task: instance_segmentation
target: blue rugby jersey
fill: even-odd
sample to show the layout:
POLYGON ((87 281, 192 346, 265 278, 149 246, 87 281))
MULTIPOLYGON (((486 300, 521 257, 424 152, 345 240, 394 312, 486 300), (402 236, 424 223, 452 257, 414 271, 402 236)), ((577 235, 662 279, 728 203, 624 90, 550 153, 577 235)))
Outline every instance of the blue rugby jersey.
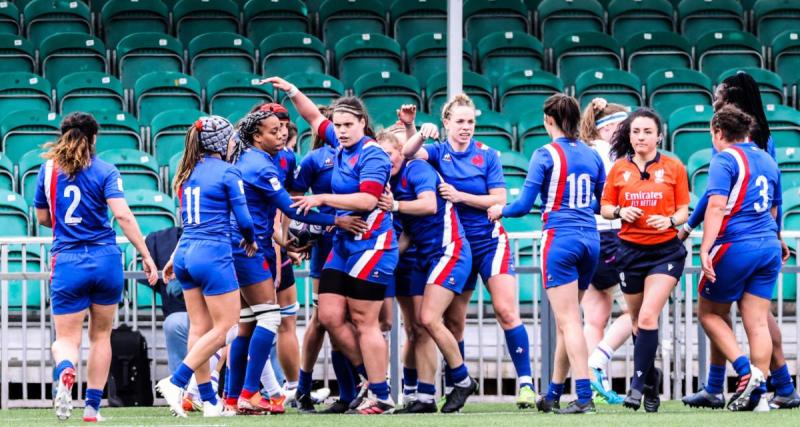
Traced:
MULTIPOLYGON (((331 183, 336 155, 336 149, 328 145, 310 151, 302 160, 295 170, 291 190, 294 191, 305 193, 310 189, 313 194, 325 194, 332 193, 331 183)), ((327 206, 322 206, 318 209, 324 213, 331 214, 335 214, 335 209, 327 206)))
POLYGON ((281 182, 285 188, 293 188, 294 173, 297 165, 295 153, 290 148, 285 147, 278 151, 273 157, 274 162, 279 171, 281 182))
POLYGON ((71 179, 59 169, 53 160, 46 161, 40 168, 38 175, 34 203, 36 208, 49 209, 51 218, 54 240, 51 252, 54 253, 83 244, 98 245, 115 245, 116 235, 110 224, 107 202, 108 199, 124 197, 121 177, 117 169, 112 165, 93 156, 89 166, 75 174, 71 179))

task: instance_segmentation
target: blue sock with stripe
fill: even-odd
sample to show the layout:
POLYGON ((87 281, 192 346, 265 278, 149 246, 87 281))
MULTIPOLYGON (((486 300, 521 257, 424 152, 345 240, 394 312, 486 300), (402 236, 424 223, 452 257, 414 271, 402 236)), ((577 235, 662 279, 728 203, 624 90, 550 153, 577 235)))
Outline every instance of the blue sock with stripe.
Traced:
POLYGON ((751 373, 750 365, 751 365, 750 361, 748 357, 743 355, 734 360, 732 364, 738 376, 743 376, 751 373))
POLYGON ((382 381, 384 382, 374 383, 376 384, 370 383, 368 387, 371 392, 380 400, 384 400, 384 401, 389 399, 389 387, 387 381, 382 381))
POLYGON ((195 372, 184 363, 181 363, 171 377, 171 383, 181 388, 185 389, 194 373, 195 372))
POLYGON ((74 369, 74 365, 71 361, 67 360, 63 360, 56 365, 54 369, 54 381, 58 381, 59 380, 62 373, 65 369, 70 368, 74 369))
POLYGON ((231 342, 229 353, 230 357, 229 364, 229 386, 227 398, 236 399, 240 396, 244 382, 247 363, 248 350, 250 343, 250 337, 238 336, 231 342))
POLYGON ((198 389, 200 393, 201 400, 204 402, 208 402, 213 405, 217 405, 217 395, 214 390, 211 382, 205 382, 207 383, 198 384, 198 389))
POLYGON ((250 394, 258 392, 261 386, 260 379, 274 342, 275 333, 261 326, 257 326, 252 334, 248 351, 247 360, 244 383, 242 390, 250 394))
POLYGON ((339 351, 331 351, 331 361, 339 389, 339 400, 348 403, 355 399, 357 392, 357 385, 355 372, 349 360, 339 351))
POLYGON ((723 388, 725 379, 726 369, 725 365, 717 365, 711 364, 709 370, 708 375, 707 382, 704 387, 707 392, 711 394, 719 394, 723 392, 723 388))
POLYGON ((772 371, 771 372, 771 377, 770 382, 775 387, 777 396, 787 397, 795 392, 795 388, 786 363, 782 366, 772 371))
POLYGON ((553 383, 552 380, 549 384, 547 393, 545 399, 553 401, 559 401, 561 396, 564 392, 565 384, 563 383, 553 383))
POLYGON ((417 391, 418 387, 418 379, 417 370, 414 368, 409 368, 403 367, 403 391, 404 395, 409 395, 413 394, 417 391))
POLYGON ((529 340, 527 332, 524 325, 520 325, 511 329, 504 331, 508 350, 515 368, 519 382, 520 388, 527 386, 533 388, 532 381, 531 366, 529 352, 529 340))
POLYGON ((99 389, 94 389, 88 388, 86 391, 86 397, 85 402, 86 406, 93 408, 97 412, 99 409, 103 393, 103 391, 99 389))
POLYGON ((589 378, 584 379, 576 379, 575 383, 576 385, 576 389, 577 399, 580 404, 584 404, 592 400, 592 392, 589 378))

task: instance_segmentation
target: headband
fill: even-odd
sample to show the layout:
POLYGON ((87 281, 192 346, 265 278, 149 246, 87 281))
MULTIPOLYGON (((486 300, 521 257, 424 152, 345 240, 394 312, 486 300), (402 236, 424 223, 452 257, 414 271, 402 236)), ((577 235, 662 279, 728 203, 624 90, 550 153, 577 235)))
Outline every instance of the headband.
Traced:
POLYGON ((598 130, 603 127, 609 125, 619 123, 623 121, 628 117, 628 113, 624 112, 625 111, 620 111, 604 117, 599 119, 595 123, 595 125, 598 130))

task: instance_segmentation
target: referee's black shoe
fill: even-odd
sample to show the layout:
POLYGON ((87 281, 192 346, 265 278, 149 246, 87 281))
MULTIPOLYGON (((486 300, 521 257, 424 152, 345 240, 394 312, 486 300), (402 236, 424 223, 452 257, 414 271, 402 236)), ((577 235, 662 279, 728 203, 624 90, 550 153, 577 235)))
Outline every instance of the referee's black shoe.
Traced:
POLYGON ((478 391, 479 386, 476 380, 470 377, 470 384, 465 387, 455 386, 449 395, 447 395, 447 400, 441 409, 441 413, 451 413, 459 411, 464 405, 468 397, 478 391))
POLYGON ((437 408, 435 401, 423 402, 418 400, 414 400, 407 405, 402 408, 395 411, 394 414, 409 414, 432 413, 437 413, 437 408))
POLYGON ((645 411, 649 413, 654 413, 658 411, 661 402, 660 399, 659 392, 663 378, 663 373, 659 368, 653 367, 650 371, 643 390, 643 403, 645 411))

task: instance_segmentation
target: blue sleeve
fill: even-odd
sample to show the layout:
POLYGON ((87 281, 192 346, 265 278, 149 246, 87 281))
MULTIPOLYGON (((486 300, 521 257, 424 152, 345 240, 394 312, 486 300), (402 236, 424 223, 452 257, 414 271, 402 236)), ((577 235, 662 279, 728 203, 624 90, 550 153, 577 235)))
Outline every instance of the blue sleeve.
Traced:
POLYGON ((437 192, 437 174, 430 165, 417 161, 410 164, 407 174, 410 184, 412 185, 416 195, 418 196, 422 193, 428 191, 437 192))
POLYGON ((487 173, 486 180, 488 189, 501 188, 505 188, 506 186, 502 168, 502 164, 500 160, 500 152, 493 149, 488 150, 487 173))
POLYGON ((42 164, 38 174, 36 187, 34 199, 34 207, 41 209, 48 209, 49 207, 44 187, 45 175, 45 164, 42 164))
POLYGON ((388 158, 388 156, 379 146, 375 146, 365 147, 362 152, 362 157, 361 166, 359 172, 359 184, 368 181, 372 181, 378 183, 383 186, 387 183, 391 172, 391 162, 388 158))
POLYGON ((314 159, 315 153, 311 152, 303 158, 299 165, 295 170, 292 182, 291 190, 304 193, 308 191, 315 179, 316 173, 314 165, 314 159))
POLYGON ((104 195, 105 199, 120 198, 124 198, 123 188, 122 184, 122 180, 119 171, 113 166, 108 172, 105 177, 104 182, 104 195))
POLYGON ((324 140, 328 144, 334 148, 338 148, 340 144, 337 135, 336 137, 335 129, 331 121, 326 119, 320 125, 317 131, 318 136, 324 140))
POLYGON ((294 220, 297 220, 306 223, 316 225, 327 226, 335 224, 335 218, 333 215, 323 214, 313 210, 308 212, 308 214, 300 214, 294 209, 290 208, 292 201, 289 195, 285 190, 283 190, 272 193, 269 198, 271 203, 289 217, 294 220))
POLYGON ((773 202, 773 206, 777 206, 777 214, 775 219, 777 224, 779 234, 782 229, 782 187, 780 174, 780 170, 778 170, 777 180, 774 187, 773 202))
POLYGON ((255 235, 254 224, 246 203, 246 198, 244 194, 243 183, 240 171, 234 167, 230 167, 224 173, 223 180, 230 206, 239 227, 241 233, 247 242, 252 242, 255 235))
POLYGON ((766 150, 771 157, 775 160, 777 161, 777 155, 775 146, 774 141, 772 135, 770 135, 767 142, 767 148, 766 150))
POLYGON ((543 149, 538 149, 531 158, 527 176, 522 188, 520 196, 515 202, 504 207, 502 212, 504 217, 520 217, 530 212, 539 194, 547 172, 552 169, 553 164, 552 159, 547 151, 543 149))
POLYGON ((421 148, 426 151, 428 156, 428 162, 435 168, 439 169, 439 162, 441 155, 441 151, 443 147, 443 143, 439 142, 434 143, 425 145, 421 148))
POLYGON ((249 243, 253 242, 254 240, 255 233, 253 221, 248 209, 246 202, 244 200, 238 201, 231 204, 231 208, 238 225, 240 231, 245 240, 249 243))
POLYGON ((738 166, 729 153, 721 152, 712 158, 709 169, 708 181, 706 191, 706 195, 710 196, 715 195, 719 195, 728 196, 734 183, 735 178, 738 173, 738 166))
POLYGON ((703 222, 708 202, 708 194, 704 193, 699 200, 695 208, 689 218, 687 224, 693 229, 699 226, 703 222))
POLYGON ((284 182, 284 186, 289 189, 293 188, 294 176, 294 172, 297 166, 297 162, 295 154, 290 150, 286 150, 286 157, 288 162, 286 176, 284 182))

